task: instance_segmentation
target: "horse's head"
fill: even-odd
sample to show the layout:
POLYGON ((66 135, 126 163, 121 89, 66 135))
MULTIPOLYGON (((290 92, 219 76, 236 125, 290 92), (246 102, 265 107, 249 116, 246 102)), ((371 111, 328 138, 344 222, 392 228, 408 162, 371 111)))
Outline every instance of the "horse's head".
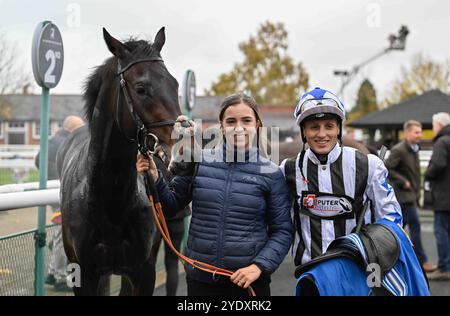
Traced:
POLYGON ((135 139, 139 138, 144 139, 147 146, 152 150, 155 145, 155 141, 159 140, 166 145, 172 146, 174 141, 170 137, 175 119, 181 114, 178 99, 178 82, 169 72, 165 66, 160 54, 162 48, 165 42, 164 28, 160 28, 152 44, 142 41, 131 40, 123 43, 111 36, 107 31, 103 28, 104 39, 110 51, 117 58, 117 74, 118 94, 115 104, 110 105, 116 123, 126 137, 135 139), (137 133, 139 127, 144 127, 141 133, 137 133))

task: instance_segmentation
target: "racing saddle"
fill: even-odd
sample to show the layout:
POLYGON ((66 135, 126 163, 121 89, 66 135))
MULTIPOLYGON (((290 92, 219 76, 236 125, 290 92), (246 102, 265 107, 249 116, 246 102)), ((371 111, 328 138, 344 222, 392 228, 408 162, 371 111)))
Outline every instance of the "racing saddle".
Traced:
MULTIPOLYGON (((340 257, 345 257, 352 260, 362 267, 363 271, 368 271, 367 266, 374 263, 379 265, 380 271, 380 281, 383 280, 387 273, 393 268, 400 256, 400 246, 396 236, 388 227, 380 224, 370 224, 362 227, 360 231, 356 233, 359 237, 362 243, 362 248, 358 247, 356 243, 350 241, 346 236, 338 238, 331 243, 325 253, 304 264, 297 267, 295 271, 295 277, 298 279, 303 273, 307 272, 315 266, 327 260, 340 257)), ((308 277, 303 279, 304 281, 303 288, 312 295, 318 295, 318 291, 313 284, 315 282, 308 277)), ((374 287, 371 294, 379 296, 393 295, 382 286, 380 287, 374 287)))

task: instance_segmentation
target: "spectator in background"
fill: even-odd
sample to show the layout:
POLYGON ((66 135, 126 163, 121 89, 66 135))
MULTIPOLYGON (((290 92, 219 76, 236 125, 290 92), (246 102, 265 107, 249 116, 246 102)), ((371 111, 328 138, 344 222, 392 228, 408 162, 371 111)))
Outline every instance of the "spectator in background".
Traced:
POLYGON ((346 128, 346 132, 344 136, 344 138, 349 139, 347 140, 355 141, 355 130, 352 128, 346 128))
MULTIPOLYGON (((342 145, 350 147, 352 147, 358 150, 362 153, 367 155, 368 154, 372 153, 369 147, 365 145, 360 141, 356 140, 355 136, 356 132, 353 128, 345 128, 345 133, 342 138, 342 145)), ((376 156, 378 154, 376 150, 375 151, 376 156)))
POLYGON ((411 239, 417 256, 423 268, 427 272, 432 272, 438 268, 428 261, 427 257, 422 245, 421 236, 421 229, 418 211, 418 202, 420 197, 421 183, 419 152, 419 145, 422 135, 422 127, 421 123, 413 120, 409 120, 403 124, 404 140, 392 147, 391 152, 385 164, 389 171, 389 178, 401 207, 404 221, 403 222, 404 226, 408 224, 411 239))
POLYGON ((389 177, 402 210, 404 226, 408 225, 410 235, 417 257, 423 268, 427 272, 434 272, 437 268, 435 265, 429 262, 422 245, 421 233, 418 207, 421 189, 419 151, 419 144, 422 137, 422 124, 413 120, 408 120, 403 125, 403 129, 405 140, 392 147, 391 153, 386 161, 386 166, 389 171, 389 177))
MULTIPOLYGON (((67 259, 63 247, 62 233, 61 224, 55 227, 52 243, 52 252, 48 268, 48 274, 44 283, 54 286, 55 290, 60 291, 73 291, 66 285, 67 267, 67 259)), ((55 180, 59 178, 57 173, 56 162, 57 151, 68 135, 80 127, 84 125, 83 120, 77 116, 69 116, 64 120, 62 128, 58 130, 54 136, 49 139, 48 144, 48 180, 55 180)), ((52 219, 52 222, 60 224, 59 204, 51 205, 54 215, 52 219)), ((35 159, 35 164, 38 169, 39 167, 39 159, 40 153, 38 153, 35 159)))
POLYGON ((434 229, 438 253, 438 270, 428 275, 429 280, 450 280, 450 115, 444 111, 433 115, 432 119, 434 136, 433 154, 425 174, 425 180, 430 181, 432 190, 434 217, 434 229))
MULTIPOLYGON (((166 278, 165 287, 167 296, 176 296, 179 280, 179 258, 164 240, 164 264, 166 272, 166 278)), ((190 206, 186 206, 182 211, 177 212, 172 216, 165 216, 167 226, 173 245, 178 251, 182 252, 182 241, 185 233, 184 218, 191 215, 191 211, 190 206)), ((154 289, 156 278, 156 267, 160 246, 163 238, 159 230, 155 230, 153 242, 150 257, 151 255, 153 265, 151 281, 154 289)), ((153 159, 158 169, 166 181, 171 181, 174 175, 169 172, 161 159, 156 154, 153 159)), ((147 160, 139 159, 138 155, 136 166, 138 173, 142 174, 149 168, 149 164, 147 160)), ((143 178, 142 176, 138 179, 143 182, 143 178)))

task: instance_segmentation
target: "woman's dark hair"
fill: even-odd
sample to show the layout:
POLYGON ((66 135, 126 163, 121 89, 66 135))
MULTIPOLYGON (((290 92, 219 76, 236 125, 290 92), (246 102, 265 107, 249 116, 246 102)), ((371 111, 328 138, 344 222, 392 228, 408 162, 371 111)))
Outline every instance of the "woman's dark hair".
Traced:
POLYGON ((260 124, 260 128, 262 125, 262 121, 259 114, 259 107, 255 100, 251 97, 241 92, 229 96, 224 99, 221 104, 220 108, 219 121, 221 122, 223 118, 225 110, 230 106, 236 105, 242 103, 243 103, 249 106, 253 111, 258 122, 259 120, 260 124))

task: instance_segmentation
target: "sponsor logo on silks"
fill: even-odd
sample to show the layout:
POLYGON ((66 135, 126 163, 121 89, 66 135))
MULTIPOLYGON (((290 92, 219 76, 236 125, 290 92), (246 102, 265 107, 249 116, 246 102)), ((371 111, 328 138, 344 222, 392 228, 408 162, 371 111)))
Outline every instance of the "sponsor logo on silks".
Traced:
POLYGON ((340 216, 353 216, 353 211, 352 202, 347 198, 343 196, 337 196, 329 194, 321 194, 307 193, 302 195, 302 200, 303 210, 310 215, 323 218, 330 218, 340 216))
POLYGON ((385 179, 383 183, 382 182, 382 186, 387 190, 387 196, 389 196, 389 195, 392 191, 393 190, 392 186, 388 183, 388 174, 386 171, 385 178, 385 179))
POLYGON ((317 199, 315 195, 316 194, 309 194, 304 198, 303 199, 303 205, 309 209, 316 207, 317 203, 317 199))

